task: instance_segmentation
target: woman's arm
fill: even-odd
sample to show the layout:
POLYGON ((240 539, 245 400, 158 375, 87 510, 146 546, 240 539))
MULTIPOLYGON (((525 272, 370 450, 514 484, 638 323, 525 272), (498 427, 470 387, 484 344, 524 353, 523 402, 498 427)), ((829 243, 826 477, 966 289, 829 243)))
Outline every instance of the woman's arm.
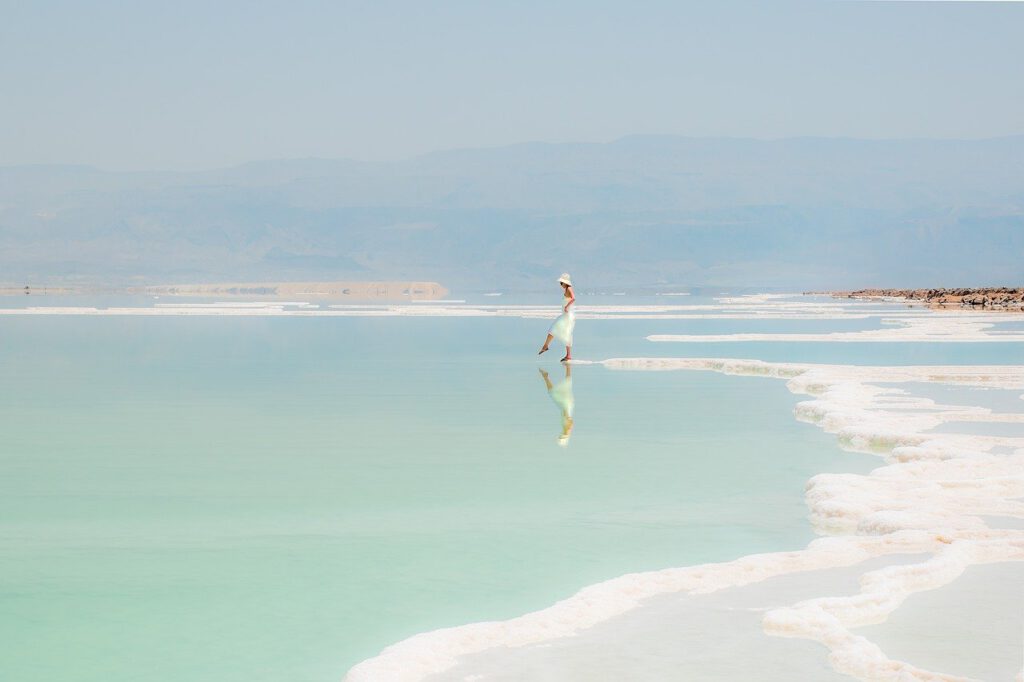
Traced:
POLYGON ((567 293, 569 294, 569 300, 565 304, 563 308, 563 312, 568 312, 569 306, 575 302, 575 296, 573 288, 570 285, 567 289, 567 293))

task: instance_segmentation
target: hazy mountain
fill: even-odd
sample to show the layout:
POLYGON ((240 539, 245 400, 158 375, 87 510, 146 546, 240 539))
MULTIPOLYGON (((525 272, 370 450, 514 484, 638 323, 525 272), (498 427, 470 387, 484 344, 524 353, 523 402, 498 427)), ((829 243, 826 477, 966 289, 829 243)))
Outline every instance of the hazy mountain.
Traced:
POLYGON ((911 286, 1019 283, 1024 277, 1024 136, 975 141, 814 139, 767 140, 627 137, 609 144, 526 144, 500 148, 439 152, 392 164, 316 159, 255 162, 221 170, 191 173, 115 173, 82 166, 0 167, 0 283, 88 281, 108 283, 350 278, 429 279, 457 287, 533 287, 568 269, 580 281, 602 285, 699 284, 800 287, 911 286))

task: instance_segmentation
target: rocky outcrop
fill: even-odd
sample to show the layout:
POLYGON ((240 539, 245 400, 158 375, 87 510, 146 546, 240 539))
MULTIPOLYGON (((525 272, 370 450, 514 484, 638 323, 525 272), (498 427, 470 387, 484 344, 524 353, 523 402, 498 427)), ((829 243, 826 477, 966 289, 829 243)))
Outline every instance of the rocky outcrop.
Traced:
POLYGON ((842 292, 829 292, 833 297, 863 299, 894 299, 910 301, 918 301, 931 306, 942 307, 959 307, 971 309, 991 309, 1024 311, 1024 288, 998 287, 989 288, 951 288, 915 289, 866 289, 842 292))

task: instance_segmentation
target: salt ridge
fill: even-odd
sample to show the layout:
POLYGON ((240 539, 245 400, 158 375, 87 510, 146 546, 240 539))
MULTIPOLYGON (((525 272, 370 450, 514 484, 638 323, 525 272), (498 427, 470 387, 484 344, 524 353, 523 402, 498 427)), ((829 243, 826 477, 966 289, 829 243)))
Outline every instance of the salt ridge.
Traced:
MULTIPOLYGON (((450 317, 512 317, 550 319, 559 313, 558 306, 469 304, 453 301, 414 302, 409 304, 329 304, 325 306, 302 301, 213 302, 209 303, 189 302, 157 303, 153 307, 34 306, 19 308, 0 308, 0 315, 186 316, 375 317, 409 316, 450 317)), ((759 303, 755 300, 738 299, 735 303, 680 305, 578 305, 577 310, 578 319, 677 319, 848 320, 882 319, 882 324, 909 325, 917 329, 913 318, 928 316, 933 323, 942 318, 942 314, 931 314, 926 310, 907 310, 903 311, 856 309, 844 304, 797 301, 759 303)), ((649 338, 660 341, 792 340, 781 335, 732 335, 706 336, 663 335, 649 338)), ((984 334, 984 340, 1014 341, 1024 333, 994 332, 984 334)), ((985 317, 971 317, 971 323, 987 329, 992 323, 1006 319, 989 315, 985 317)), ((831 335, 796 335, 801 340, 845 340, 831 335)), ((881 340, 890 340, 891 330, 872 330, 847 334, 882 334, 881 340)), ((950 319, 963 321, 965 313, 952 313, 950 319)), ((957 327, 951 331, 963 337, 964 328, 957 327)), ((852 340, 866 340, 862 335, 852 340)))
POLYGON ((843 448, 883 456, 885 464, 869 474, 819 474, 807 482, 806 499, 815 529, 828 537, 818 538, 802 551, 752 555, 729 562, 626 575, 588 587, 549 608, 506 621, 478 623, 419 634, 394 645, 350 670, 345 682, 418 680, 454 666, 460 657, 497 646, 518 647, 567 636, 640 606, 647 597, 674 592, 711 592, 759 581, 776 575, 854 565, 873 557, 897 554, 930 553, 927 561, 865 573, 859 593, 805 601, 765 613, 763 624, 766 634, 816 640, 829 648, 831 665, 838 671, 865 680, 964 680, 888 658, 878 646, 851 631, 854 627, 883 621, 911 593, 946 585, 972 564, 1024 559, 1024 531, 988 528, 983 516, 1024 517, 1024 439, 929 432, 938 424, 959 421, 1017 421, 1020 415, 1003 415, 984 408, 945 405, 911 394, 893 384, 919 382, 1024 390, 1024 366, 870 367, 761 362, 756 360, 623 358, 599 362, 611 370, 706 371, 784 379, 792 392, 813 397, 795 407, 796 416, 836 435, 843 448), (995 447, 1013 454, 993 454, 995 447))
POLYGON ((953 342, 982 342, 1019 343, 1024 341, 1024 332, 993 330, 995 323, 1008 321, 1006 315, 972 315, 960 312, 925 316, 884 316, 882 323, 892 325, 883 329, 848 332, 810 333, 743 333, 708 335, 667 334, 651 335, 646 338, 654 342, 747 342, 751 341, 770 342, 953 342))

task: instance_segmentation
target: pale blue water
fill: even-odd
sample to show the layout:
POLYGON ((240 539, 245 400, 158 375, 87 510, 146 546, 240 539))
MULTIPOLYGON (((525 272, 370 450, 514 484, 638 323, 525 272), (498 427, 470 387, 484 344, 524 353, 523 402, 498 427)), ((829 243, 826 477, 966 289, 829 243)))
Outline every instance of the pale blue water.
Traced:
MULTIPOLYGON (((802 547, 812 537, 802 497, 805 480, 821 471, 867 471, 877 460, 839 451, 832 437, 791 418, 796 398, 778 381, 697 373, 616 372, 584 365, 574 367, 575 422, 568 448, 556 444, 563 425, 537 368, 563 379, 557 351, 536 359, 547 321, 515 318, 3 317, 0 321, 0 607, 0 680, 218 680, 338 680, 351 665, 416 632, 485 619, 506 618, 542 608, 588 584, 633 571, 730 559, 753 552, 802 547)), ((695 321, 579 320, 577 357, 700 356, 888 364, 1022 361, 1018 350, 981 344, 653 344, 644 335, 692 330, 695 321)), ((854 329, 847 321, 758 322, 759 330, 854 329)), ((742 329, 742 321, 700 321, 709 334, 742 329)), ((648 299, 644 303, 694 303, 693 299, 648 299)))
POLYGON ((1015 438, 1024 438, 1024 423, 984 423, 951 421, 938 426, 929 431, 935 433, 956 433, 978 435, 985 435, 1015 438))
POLYGON ((995 322, 993 328, 995 331, 1004 333, 1013 332, 1019 332, 1024 331, 1024 321, 1013 319, 1009 319, 1003 321, 995 322))
POLYGON ((968 387, 952 385, 917 382, 907 382, 900 384, 884 384, 910 393, 916 396, 928 398, 941 405, 981 407, 997 413, 1012 413, 1024 410, 1024 400, 1021 400, 1021 391, 1010 389, 968 387))

